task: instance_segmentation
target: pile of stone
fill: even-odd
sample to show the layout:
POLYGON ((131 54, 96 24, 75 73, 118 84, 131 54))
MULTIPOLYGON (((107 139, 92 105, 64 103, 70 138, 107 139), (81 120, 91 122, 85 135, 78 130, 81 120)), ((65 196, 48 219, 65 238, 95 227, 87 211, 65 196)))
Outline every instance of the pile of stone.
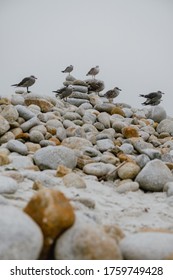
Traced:
MULTIPOLYGON (((173 259, 173 226, 171 222, 162 225, 160 221, 153 218, 152 223, 145 221, 139 228, 135 227, 132 220, 128 225, 123 226, 123 221, 118 219, 119 212, 126 210, 124 205, 118 205, 118 201, 133 201, 133 197, 140 196, 140 201, 145 200, 147 194, 156 194, 157 206, 163 199, 169 210, 173 203, 173 119, 169 117, 161 106, 150 108, 139 109, 133 108, 127 104, 109 103, 97 95, 99 91, 92 91, 88 81, 78 81, 69 74, 64 84, 73 84, 75 90, 66 102, 53 96, 44 97, 31 93, 19 95, 15 94, 9 99, 3 97, 0 101, 0 221, 1 226, 0 237, 0 259, 51 259, 173 259)), ((148 207, 143 210, 147 215, 148 207)))

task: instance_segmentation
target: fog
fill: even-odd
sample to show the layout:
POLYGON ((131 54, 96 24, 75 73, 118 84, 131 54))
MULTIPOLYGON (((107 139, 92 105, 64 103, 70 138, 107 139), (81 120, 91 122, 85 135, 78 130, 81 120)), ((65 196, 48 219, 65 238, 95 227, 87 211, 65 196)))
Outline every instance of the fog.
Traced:
POLYGON ((70 64, 75 65, 72 75, 79 79, 85 79, 88 71, 92 66, 100 65, 100 72, 97 77, 105 82, 105 91, 117 86, 122 89, 122 93, 117 97, 116 102, 125 102, 135 107, 142 108, 141 102, 145 101, 138 95, 160 90, 165 92, 162 104, 170 115, 173 116, 172 102, 173 98, 173 54, 173 0, 167 0, 70 0, 0 0, 0 71, 1 75, 0 90, 0 96, 10 96, 15 90, 9 85, 19 82, 26 76, 35 75, 38 79, 31 91, 41 94, 53 94, 52 91, 62 86, 65 76, 61 71, 70 64))

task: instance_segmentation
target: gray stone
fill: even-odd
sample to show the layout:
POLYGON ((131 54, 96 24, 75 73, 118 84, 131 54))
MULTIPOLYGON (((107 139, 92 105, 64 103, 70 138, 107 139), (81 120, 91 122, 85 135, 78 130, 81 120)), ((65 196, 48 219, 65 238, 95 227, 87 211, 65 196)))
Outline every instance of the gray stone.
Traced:
POLYGON ((123 128, 127 126, 127 124, 120 120, 113 120, 112 123, 112 127, 117 133, 121 133, 123 128))
POLYGON ((57 240, 54 251, 55 259, 62 260, 70 260, 68 259, 77 260, 115 260, 122 259, 121 253, 119 248, 115 239, 111 238, 100 226, 95 223, 90 219, 86 220, 86 216, 77 214, 74 225, 63 233, 57 240))
POLYGON ((102 162, 97 162, 99 163, 90 163, 85 165, 83 169, 83 170, 86 174, 93 175, 97 176, 98 177, 104 176, 111 172, 113 172, 115 170, 115 166, 111 164, 107 164, 102 162))
POLYGON ((0 194, 11 194, 16 192, 18 188, 17 182, 13 179, 9 177, 3 176, 0 175, 0 194))
POLYGON ((167 196, 173 196, 173 182, 168 182, 164 185, 163 192, 164 190, 167 194, 167 196))
POLYGON ((46 127, 44 125, 40 124, 41 125, 37 125, 31 128, 29 132, 31 133, 33 131, 38 131, 42 133, 42 135, 46 135, 47 131, 46 127))
POLYGON ((66 187, 73 187, 78 189, 85 188, 86 188, 86 184, 83 178, 82 177, 75 173, 72 172, 64 176, 63 177, 63 182, 66 187))
POLYGON ((53 146, 57 146, 56 145, 53 141, 47 140, 42 140, 38 143, 42 146, 41 147, 53 146))
POLYGON ((143 153, 147 155, 150 159, 157 159, 155 158, 160 159, 161 159, 161 152, 159 150, 155 149, 143 149, 143 153))
POLYGON ((35 131, 37 130, 33 131, 35 130, 31 131, 29 135, 30 137, 30 141, 34 143, 38 143, 42 140, 44 140, 44 136, 43 135, 40 131, 35 131))
POLYGON ((169 133, 172 137, 173 135, 173 120, 169 119, 165 119, 161 121, 157 127, 157 129, 156 129, 158 133, 162 133, 164 132, 169 133))
POLYGON ((139 184, 136 182, 130 181, 132 182, 123 182, 122 180, 122 182, 116 189, 117 192, 120 193, 125 193, 131 191, 137 191, 139 188, 139 184))
POLYGON ((43 245, 43 237, 40 229, 36 223, 26 214, 22 211, 12 206, 0 205, 0 223, 1 227, 0 234, 0 260, 34 260, 38 259, 43 245))
POLYGON ((150 143, 146 142, 145 141, 141 139, 137 139, 137 140, 132 141, 132 144, 136 150, 140 153, 143 153, 143 150, 146 149, 152 149, 153 147, 154 146, 150 143))
POLYGON ((165 109, 161 106, 153 106, 150 111, 148 116, 146 117, 150 118, 156 122, 160 123, 163 120, 167 118, 167 115, 165 109))
POLYGON ((19 116, 18 112, 14 106, 12 105, 8 105, 6 106, 5 106, 2 112, 1 113, 1 114, 10 124, 17 120, 19 116))
POLYGON ((160 160, 156 159, 154 159, 146 164, 144 168, 140 171, 135 180, 135 181, 139 183, 141 189, 148 191, 163 191, 164 184, 170 181, 173 181, 173 176, 171 172, 167 166, 160 160))
POLYGON ((94 124, 94 123, 96 120, 96 115, 87 111, 86 111, 82 119, 85 124, 87 123, 88 124, 94 124))
POLYGON ((89 104, 89 101, 85 99, 81 99, 80 97, 80 99, 74 98, 69 98, 67 99, 68 103, 69 103, 73 105, 78 107, 82 104, 88 102, 89 104))
POLYGON ((16 105, 22 105, 23 106, 25 101, 23 96, 19 95, 15 95, 17 94, 13 95, 12 94, 11 100, 11 104, 15 106, 16 105))
POLYGON ((28 121, 24 122, 21 126, 22 131, 23 129, 23 132, 27 132, 28 131, 33 127, 40 124, 40 120, 36 117, 32 117, 34 118, 30 118, 28 121))
POLYGON ((56 131, 56 137, 61 141, 63 141, 66 137, 66 131, 64 127, 58 127, 56 131))
POLYGON ((7 132, 9 130, 10 126, 8 122, 4 117, 0 115, 0 136, 1 136, 7 132))
POLYGON ((111 124, 110 123, 110 115, 108 113, 104 112, 100 113, 97 117, 98 121, 103 124, 105 128, 110 128, 111 124))
POLYGON ((114 144, 112 140, 108 139, 100 139, 102 140, 98 140, 97 143, 96 141, 97 147, 101 153, 102 152, 107 151, 109 149, 114 148, 114 144))
POLYGON ((60 165, 63 165, 67 167, 72 169, 76 167, 77 161, 74 151, 66 147, 61 146, 55 147, 48 147, 50 146, 43 148, 35 152, 34 156, 34 160, 36 164, 41 170, 48 169, 58 169, 56 168, 60 165))
POLYGON ((63 116, 64 119, 67 119, 73 121, 77 119, 81 119, 81 117, 78 113, 72 112, 66 112, 63 116))
POLYGON ((7 131, 4 135, 0 137, 0 144, 6 143, 10 140, 15 139, 15 138, 14 134, 10 131, 7 131))
POLYGON ((28 120, 34 117, 36 115, 25 106, 21 105, 16 105, 15 107, 17 110, 19 114, 19 116, 26 120, 28 120))
POLYGON ((125 143, 120 146, 120 150, 126 154, 132 154, 134 151, 133 145, 132 145, 128 143, 125 143))
POLYGON ((150 158, 146 155, 144 154, 140 154, 142 155, 137 156, 135 162, 136 160, 136 163, 141 167, 139 168, 143 168, 150 160, 150 158))
POLYGON ((7 146, 7 150, 8 148, 11 152, 15 152, 23 155, 27 155, 28 154, 28 150, 26 145, 21 142, 17 140, 11 140, 9 141, 8 142, 6 148, 7 146))
POLYGON ((140 232, 125 237, 125 238, 120 241, 120 248, 122 252, 124 259, 129 260, 164 260, 169 259, 169 257, 173 255, 173 234, 169 233, 159 232, 140 232))
POLYGON ((8 166, 9 170, 10 168, 19 170, 27 168, 33 168, 34 166, 33 162, 31 157, 27 156, 24 156, 18 155, 15 153, 11 153, 9 156, 10 162, 11 162, 8 166))

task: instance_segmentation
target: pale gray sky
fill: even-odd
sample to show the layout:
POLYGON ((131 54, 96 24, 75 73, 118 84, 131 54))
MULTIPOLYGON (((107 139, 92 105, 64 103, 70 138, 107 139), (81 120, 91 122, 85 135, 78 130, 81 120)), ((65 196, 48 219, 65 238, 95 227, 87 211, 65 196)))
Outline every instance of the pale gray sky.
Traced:
POLYGON ((100 65, 100 72, 97 78, 105 80, 106 90, 116 86, 122 88, 122 93, 117 97, 117 102, 126 102, 135 107, 142 108, 141 103, 143 99, 139 97, 139 92, 144 94, 154 91, 161 90, 165 92, 163 104, 169 114, 173 116, 173 39, 173 0, 167 0, 54 0, 0 0, 0 71, 1 75, 0 90, 0 96, 8 96, 14 92, 14 88, 9 86, 14 83, 20 82, 22 78, 32 75, 38 77, 36 84, 32 87, 32 91, 41 94, 52 94, 52 90, 61 87, 65 75, 60 72, 70 64, 75 65, 72 73, 76 78, 83 79, 90 68, 96 65, 100 65))

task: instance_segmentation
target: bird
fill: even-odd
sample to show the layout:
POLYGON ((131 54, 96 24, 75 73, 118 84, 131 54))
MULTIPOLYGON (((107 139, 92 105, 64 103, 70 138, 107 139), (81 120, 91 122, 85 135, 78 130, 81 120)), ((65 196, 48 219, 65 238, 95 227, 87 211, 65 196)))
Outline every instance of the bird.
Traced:
POLYGON ((109 90, 104 94, 104 98, 105 97, 110 101, 108 102, 112 102, 114 98, 118 96, 121 90, 122 91, 120 88, 116 87, 115 87, 111 90, 109 90))
POLYGON ((69 73, 70 76, 70 74, 73 70, 74 66, 73 68, 73 65, 69 65, 71 66, 68 66, 65 68, 66 69, 60 72, 65 73, 69 73))
POLYGON ((149 98, 144 102, 141 104, 147 106, 145 105, 149 105, 154 106, 159 105, 162 100, 161 99, 160 97, 159 99, 155 98, 149 99, 149 98))
POLYGON ((26 87, 27 89, 27 93, 31 92, 28 90, 30 86, 32 86, 35 82, 37 78, 33 75, 29 76, 31 77, 27 77, 22 80, 22 81, 17 84, 14 84, 10 86, 22 87, 26 87))
POLYGON ((158 91, 156 92, 152 92, 148 94, 144 95, 145 94, 141 94, 138 96, 146 98, 146 101, 141 104, 144 105, 148 105, 155 106, 159 104, 160 104, 162 96, 164 93, 162 91, 158 91))
POLYGON ((69 97, 72 93, 74 89, 72 85, 68 85, 70 86, 66 86, 59 89, 55 91, 52 92, 56 93, 56 97, 58 97, 59 95, 60 99, 64 99, 65 101, 65 98, 67 102, 67 97, 69 97))
POLYGON ((148 94, 144 95, 145 94, 140 94, 140 97, 149 98, 149 99, 156 98, 158 99, 161 98, 164 93, 160 91, 156 91, 158 92, 152 92, 148 94))
POLYGON ((97 66, 92 68, 91 68, 87 74, 85 75, 87 76, 91 75, 93 79, 94 78, 95 80, 95 77, 99 72, 100 71, 99 66, 97 66))

